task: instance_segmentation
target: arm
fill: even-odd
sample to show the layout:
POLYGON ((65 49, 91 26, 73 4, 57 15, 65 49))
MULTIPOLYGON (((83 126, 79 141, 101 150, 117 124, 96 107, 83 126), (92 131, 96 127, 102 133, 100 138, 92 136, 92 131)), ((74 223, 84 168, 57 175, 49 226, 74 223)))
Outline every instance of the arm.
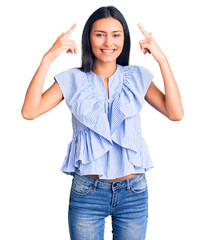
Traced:
POLYGON ((153 55, 154 59, 158 62, 162 75, 164 83, 165 94, 160 91, 153 82, 150 85, 145 97, 145 100, 149 103, 156 109, 162 113, 170 119, 170 120, 175 121, 181 120, 184 114, 183 106, 182 105, 180 93, 176 82, 174 77, 167 59, 165 55, 159 47, 153 37, 151 32, 149 35, 142 26, 138 24, 139 27, 146 39, 139 42, 141 49, 145 55, 148 51, 148 53, 153 55))
POLYGON ((67 53, 71 52, 77 54, 77 47, 74 41, 67 38, 72 32, 76 27, 75 23, 65 34, 63 33, 58 37, 53 45, 45 55, 44 55, 39 67, 38 68, 31 81, 27 90, 25 98, 21 111, 22 116, 26 119, 30 120, 35 118, 50 110, 60 103, 63 99, 63 95, 61 91, 60 87, 57 82, 54 82, 53 85, 42 94, 43 85, 49 68, 52 61, 53 61, 67 48, 67 53))
POLYGON ((164 103, 170 120, 175 120, 173 121, 181 120, 184 114, 183 106, 182 105, 180 93, 176 82, 174 77, 167 59, 165 58, 163 59, 158 61, 163 79, 164 83, 165 95, 164 103))
POLYGON ((167 59, 166 57, 158 61, 162 75, 164 83, 165 94, 160 91, 153 82, 151 83, 149 88, 146 94, 145 99, 148 103, 171 120, 173 121, 177 121, 181 120, 184 114, 183 106, 182 105, 180 93, 177 84, 173 75, 167 59))
POLYGON ((49 68, 52 61, 45 55, 42 60, 28 87, 23 105, 21 111, 23 118, 30 120, 34 119, 44 113, 50 110, 60 103, 63 99, 63 96, 60 88, 56 81, 54 82, 52 86, 46 91, 42 94, 43 85, 49 68))

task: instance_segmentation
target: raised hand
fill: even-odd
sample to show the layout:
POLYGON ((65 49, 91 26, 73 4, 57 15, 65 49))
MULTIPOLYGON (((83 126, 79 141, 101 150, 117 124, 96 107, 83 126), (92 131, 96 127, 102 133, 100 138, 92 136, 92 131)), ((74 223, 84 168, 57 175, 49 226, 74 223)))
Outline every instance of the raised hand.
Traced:
POLYGON ((139 40, 140 47, 144 54, 148 53, 147 52, 153 56, 156 61, 158 61, 165 57, 165 55, 159 47, 156 42, 152 35, 152 33, 148 33, 142 26, 141 24, 137 24, 142 33, 145 37, 145 39, 140 41, 139 40))
POLYGON ((72 40, 68 39, 68 38, 74 30, 75 29, 77 25, 75 24, 65 33, 60 33, 62 34, 58 36, 56 40, 52 46, 45 55, 52 61, 56 59, 63 51, 67 49, 67 51, 65 52, 69 53, 69 52, 73 54, 73 53, 77 54, 78 51, 76 43, 72 40))

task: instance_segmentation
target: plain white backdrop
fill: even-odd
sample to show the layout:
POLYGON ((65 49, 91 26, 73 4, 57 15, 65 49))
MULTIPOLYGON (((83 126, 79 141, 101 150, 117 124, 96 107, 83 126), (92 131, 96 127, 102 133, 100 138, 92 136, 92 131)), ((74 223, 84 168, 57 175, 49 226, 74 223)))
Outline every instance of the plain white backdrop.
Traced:
MULTIPOLYGON (((0 22, 1 26, 0 50, 1 70, 1 92, 0 96, 1 112, 0 136, 1 140, 0 161, 0 187, 1 191, 0 206, 0 239, 5 240, 17 239, 26 240, 55 240, 69 240, 69 234, 67 216, 70 190, 72 177, 59 171, 64 159, 68 143, 72 140, 71 112, 64 101, 55 108, 34 120, 25 120, 21 115, 21 109, 27 88, 44 55, 62 32, 66 31, 76 22, 77 27, 70 37, 78 46, 79 51, 78 55, 67 54, 63 52, 51 65, 44 83, 44 92, 54 81, 53 76, 71 67, 79 67, 81 62, 81 37, 84 24, 93 11, 102 6, 114 5, 122 12, 127 21, 131 37, 131 46, 130 63, 145 66, 154 74, 154 82, 164 93, 164 87, 159 65, 150 54, 143 55, 138 42, 144 38, 136 23, 140 23, 147 31, 152 33, 157 43, 167 57, 180 91, 185 114, 181 121, 173 122, 157 111, 146 102, 141 112, 142 130, 155 166, 147 175, 149 194, 149 216, 146 240, 158 240, 205 239, 204 227, 205 203, 204 185, 205 181, 204 172, 205 161, 204 146, 205 123, 204 104, 204 80, 204 41, 205 43, 203 1, 174 1, 152 0, 142 1, 106 0, 68 1, 64 0, 52 1, 30 1, 20 0, 4 2, 1 8, 0 22)), ((111 218, 107 217, 105 227, 105 240, 112 240, 111 218)))

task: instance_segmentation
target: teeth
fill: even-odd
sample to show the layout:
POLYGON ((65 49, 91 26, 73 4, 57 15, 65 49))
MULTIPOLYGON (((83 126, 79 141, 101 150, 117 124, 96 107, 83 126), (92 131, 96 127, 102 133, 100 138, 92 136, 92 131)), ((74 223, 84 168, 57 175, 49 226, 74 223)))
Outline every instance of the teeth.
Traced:
POLYGON ((102 48, 102 52, 111 53, 115 51, 114 49, 112 50, 103 50, 102 48))

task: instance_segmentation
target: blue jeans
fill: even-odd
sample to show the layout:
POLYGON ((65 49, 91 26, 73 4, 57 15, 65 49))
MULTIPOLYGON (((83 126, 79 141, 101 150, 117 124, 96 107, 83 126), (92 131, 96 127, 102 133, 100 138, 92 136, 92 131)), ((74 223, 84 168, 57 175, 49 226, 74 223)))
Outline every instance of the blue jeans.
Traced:
POLYGON ((104 230, 105 218, 110 215, 112 216, 112 226, 113 240, 145 240, 148 216, 148 191, 145 173, 140 173, 130 178, 119 181, 108 181, 97 179, 84 175, 83 177, 74 172, 73 176, 69 203, 68 218, 70 238, 72 240, 104 240, 104 230))

